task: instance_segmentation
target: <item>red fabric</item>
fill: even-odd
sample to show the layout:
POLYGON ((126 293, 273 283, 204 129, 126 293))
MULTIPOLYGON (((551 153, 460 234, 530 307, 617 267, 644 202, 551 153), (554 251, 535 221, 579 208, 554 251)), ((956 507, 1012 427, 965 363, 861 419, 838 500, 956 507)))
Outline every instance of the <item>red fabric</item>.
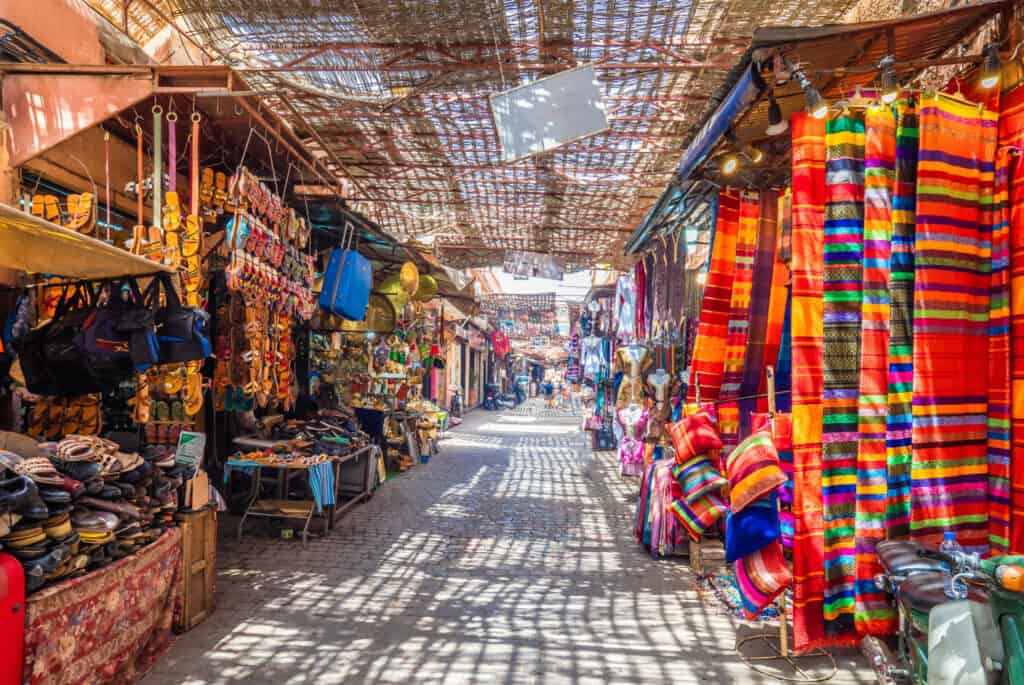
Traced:
POLYGON ((507 335, 501 331, 497 331, 492 335, 491 340, 492 347, 496 356, 500 358, 506 356, 511 350, 510 342, 507 335))
POLYGON ((823 249, 825 186, 825 121, 799 111, 792 118, 792 288, 792 395, 794 486, 794 556, 793 625, 794 649, 798 652, 825 645, 823 603, 824 581, 824 552, 822 506, 822 397, 824 385, 823 370, 823 249))
POLYGON ((181 534, 177 528, 170 530, 154 543, 104 569, 44 589, 30 597, 26 604, 25 654, 23 685, 43 685, 119 683, 137 682, 171 645, 173 619, 181 597, 182 567, 181 534))
MULTIPOLYGON (((1011 343, 1011 449, 1010 466, 1011 480, 1010 551, 1016 554, 1024 553, 1024 158, 1020 154, 1004 157, 1008 199, 1007 218, 1009 222, 1010 246, 1010 321, 1011 343)), ((1000 145, 1024 146, 1024 86, 1004 94, 1001 103, 999 139, 1000 145)))
POLYGON ((634 279, 636 286, 636 303, 635 326, 635 331, 637 339, 642 339, 646 338, 646 307, 647 275, 643 260, 636 262, 634 279))
POLYGON ((724 190, 719 194, 717 220, 713 241, 712 252, 693 352, 691 376, 688 387, 687 402, 696 402, 696 382, 699 374, 702 402, 718 400, 724 367, 725 345, 727 339, 739 222, 739 194, 734 191, 724 190))

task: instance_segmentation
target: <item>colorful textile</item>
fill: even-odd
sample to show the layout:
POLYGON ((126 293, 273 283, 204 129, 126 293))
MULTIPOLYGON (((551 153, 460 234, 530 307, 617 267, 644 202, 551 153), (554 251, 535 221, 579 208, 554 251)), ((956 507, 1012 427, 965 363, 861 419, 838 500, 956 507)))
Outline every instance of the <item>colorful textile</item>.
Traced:
POLYGON ((865 129, 862 112, 830 119, 826 129, 826 198, 824 223, 823 340, 824 379, 822 445, 822 488, 824 519, 825 575, 825 629, 827 635, 840 635, 853 629, 855 552, 854 545, 858 414, 863 260, 864 158, 865 129))
POLYGON ((775 339, 769 340, 769 309, 771 302, 776 265, 778 193, 774 191, 762 191, 759 195, 759 220, 752 274, 752 285, 748 318, 748 333, 738 394, 742 399, 738 402, 740 413, 740 438, 750 434, 750 413, 766 407, 766 399, 756 397, 763 387, 766 364, 775 364, 774 356, 769 357, 769 344, 775 350, 772 355, 776 354, 780 331, 777 326, 772 332, 775 339))
POLYGON ((987 423, 988 483, 988 540, 991 554, 1007 554, 1010 546, 1011 528, 1010 510, 1011 492, 1010 436, 1011 404, 1010 280, 1010 234, 1009 191, 1010 153, 1007 148, 1001 148, 997 154, 992 211, 991 282, 990 288, 988 349, 989 367, 987 423))
POLYGON ((727 338, 739 222, 739 194, 733 191, 723 190, 719 195, 717 205, 717 218, 713 243, 713 247, 696 336, 693 346, 692 365, 687 397, 690 402, 696 401, 696 382, 699 373, 702 400, 717 400, 719 396, 725 356, 725 347, 727 338))
POLYGON ((709 493, 719 493, 728 483, 718 470, 708 458, 684 465, 674 465, 672 472, 681 487, 683 497, 688 503, 692 503, 696 500, 709 493))
POLYGON ((724 450, 728 451, 739 443, 739 408, 736 402, 723 402, 738 397, 743 377, 743 367, 750 328, 750 310, 754 259, 757 241, 760 201, 758 193, 743 192, 740 199, 739 222, 729 319, 718 411, 719 415, 719 427, 722 437, 724 450))
POLYGON ((46 588, 32 595, 25 604, 25 652, 22 681, 25 685, 138 682, 172 644, 172 623, 182 596, 182 551, 180 529, 169 530, 156 542, 105 568, 46 588))
POLYGON ((794 474, 793 627, 794 649, 799 652, 826 644, 823 625, 824 555, 822 527, 821 455, 823 372, 822 365, 824 177, 825 173, 825 122, 799 111, 791 117, 792 145, 792 301, 791 307, 792 365, 793 462, 794 474))
MULTIPOLYGON (((1012 345, 1011 356, 1011 520, 1010 548, 1013 553, 1024 553, 1024 157, 1019 154, 1002 159, 1007 168, 1006 175, 1008 214, 1010 229, 1010 324, 1012 345)), ((1024 147, 1024 87, 1019 86, 1011 91, 1002 94, 1001 104, 999 141, 1002 146, 1024 147)))
POLYGON ((898 110, 895 180, 892 207, 893 215, 889 279, 890 315, 888 363, 888 413, 886 421, 886 454, 888 477, 886 513, 886 524, 889 539, 904 539, 910 536, 910 469, 912 453, 913 313, 914 267, 914 243, 916 216, 916 190, 918 143, 917 111, 913 103, 901 103, 898 110))
POLYGON ((699 411, 667 426, 667 431, 672 442, 675 453, 675 459, 678 464, 684 464, 695 456, 702 455, 722 448, 722 441, 713 418, 708 412, 699 411))
POLYGON ((768 431, 760 431, 746 438, 726 459, 727 476, 729 485, 730 510, 735 513, 741 511, 755 501, 770 494, 787 480, 779 465, 778 453, 768 431))
POLYGON ((683 527, 694 541, 699 541, 704 532, 718 521, 729 509, 728 505, 717 495, 709 493, 691 504, 680 498, 675 500, 671 505, 669 509, 676 519, 683 527))
POLYGON ((772 543, 751 555, 734 563, 734 569, 743 604, 744 617, 748 620, 753 620, 787 587, 793 582, 793 577, 786 561, 780 544, 772 543))
POLYGON ((914 539, 939 544, 943 531, 952 530, 966 550, 988 552, 987 497, 987 409, 989 289, 991 284, 991 226, 984 223, 990 219, 997 125, 995 113, 940 95, 922 98, 919 115, 919 148, 915 250, 915 285, 913 338, 913 460, 911 470, 911 526, 914 539))
POLYGON ((752 503, 741 512, 731 512, 727 515, 725 540, 726 562, 730 563, 755 553, 771 543, 779 539, 780 534, 777 498, 773 496, 752 503))
POLYGON ((886 422, 888 411, 888 358, 891 311, 889 290, 892 219, 892 197, 895 178, 896 132, 895 115, 890 107, 874 107, 865 113, 864 228, 861 364, 858 416, 859 441, 856 464, 855 595, 855 625, 860 634, 882 635, 895 631, 895 614, 884 592, 877 588, 873 578, 881 571, 875 552, 876 542, 886 539, 886 510, 888 482, 886 440, 886 422))

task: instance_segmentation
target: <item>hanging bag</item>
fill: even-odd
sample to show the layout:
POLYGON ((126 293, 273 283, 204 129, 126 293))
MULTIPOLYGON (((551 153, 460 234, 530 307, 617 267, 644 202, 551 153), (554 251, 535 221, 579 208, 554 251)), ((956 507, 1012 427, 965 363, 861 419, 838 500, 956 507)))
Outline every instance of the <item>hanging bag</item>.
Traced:
POLYGON ((95 309, 86 321, 76 341, 87 360, 89 371, 97 385, 107 391, 113 390, 118 384, 132 375, 134 371, 143 371, 156 362, 155 352, 148 342, 154 332, 154 316, 134 278, 112 281, 106 301, 95 309))
POLYGON ((88 371, 87 360, 75 341, 85 322, 95 309, 96 294, 88 284, 81 283, 71 287, 65 287, 59 300, 52 319, 30 331, 16 341, 16 347, 28 390, 34 394, 66 397, 100 392, 88 371))
POLYGON ((155 309, 156 331, 160 363, 175 363, 202 360, 212 355, 207 328, 209 314, 200 308, 183 306, 169 274, 159 272, 153 279, 147 299, 155 309), (164 297, 164 304, 159 306, 159 295, 162 290, 164 297))
POLYGON ((354 226, 348 231, 349 226, 346 221, 347 246, 333 249, 326 268, 319 300, 320 307, 330 313, 355 321, 365 320, 372 282, 372 266, 366 258, 351 248, 351 242, 356 230, 354 226))

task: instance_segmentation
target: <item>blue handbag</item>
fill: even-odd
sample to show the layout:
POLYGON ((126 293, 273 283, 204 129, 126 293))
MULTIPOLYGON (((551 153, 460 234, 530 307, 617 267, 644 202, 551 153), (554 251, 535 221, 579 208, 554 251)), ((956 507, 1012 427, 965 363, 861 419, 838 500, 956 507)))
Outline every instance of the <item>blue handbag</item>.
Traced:
POLYGON ((331 253, 324 276, 319 301, 320 308, 328 312, 355 321, 364 321, 372 284, 372 266, 366 258, 351 248, 351 236, 356 231, 353 227, 349 240, 349 246, 336 248, 331 253))

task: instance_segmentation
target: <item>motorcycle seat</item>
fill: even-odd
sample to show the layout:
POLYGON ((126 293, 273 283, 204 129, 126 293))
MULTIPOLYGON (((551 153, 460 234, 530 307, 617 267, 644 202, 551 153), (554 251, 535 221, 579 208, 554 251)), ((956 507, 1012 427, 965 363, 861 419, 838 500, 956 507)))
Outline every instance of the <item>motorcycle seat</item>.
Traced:
POLYGON ((945 568, 941 561, 918 555, 921 544, 905 540, 889 540, 880 542, 876 546, 876 553, 883 569, 888 575, 901 576, 906 576, 912 573, 941 571, 945 568))
MULTIPOLYGON (((900 584, 899 591, 899 601, 911 610, 927 614, 934 606, 954 601, 945 594, 945 573, 921 573, 912 575, 900 584)), ((968 600, 976 602, 987 602, 986 594, 969 585, 968 600)))

